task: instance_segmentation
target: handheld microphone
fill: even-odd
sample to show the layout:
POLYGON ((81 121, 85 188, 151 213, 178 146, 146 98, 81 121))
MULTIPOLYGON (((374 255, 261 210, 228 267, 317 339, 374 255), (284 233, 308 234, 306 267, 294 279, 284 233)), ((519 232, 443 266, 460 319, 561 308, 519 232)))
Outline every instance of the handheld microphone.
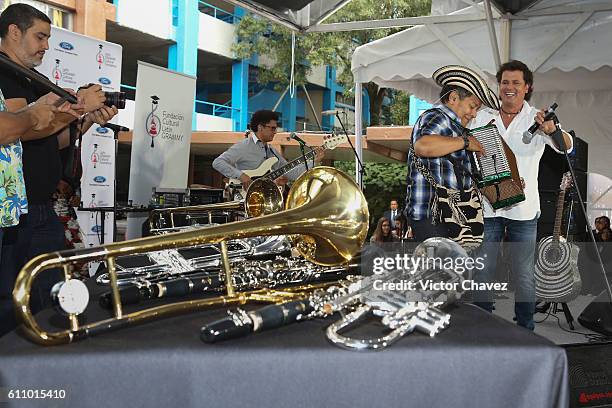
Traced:
POLYGON ((126 132, 130 131, 130 129, 126 127, 120 125, 109 123, 106 124, 102 126, 108 128, 115 132, 119 132, 122 131, 126 132))
MULTIPOLYGON (((524 144, 529 144, 533 138, 540 125, 534 121, 531 127, 523 133, 523 137, 522 139, 524 144)), ((553 103, 545 112, 544 117, 544 121, 550 120, 554 117, 555 111, 558 106, 558 103, 553 103)))
POLYGON ((307 145, 307 143, 300 138, 295 132, 291 132, 290 135, 290 139, 292 139, 303 145, 307 145))

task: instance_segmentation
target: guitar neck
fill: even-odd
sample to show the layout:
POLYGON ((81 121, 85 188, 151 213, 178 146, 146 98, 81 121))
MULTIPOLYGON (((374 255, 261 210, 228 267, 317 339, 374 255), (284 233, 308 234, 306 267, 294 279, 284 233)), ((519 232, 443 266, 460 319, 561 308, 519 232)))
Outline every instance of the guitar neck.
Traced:
POLYGON ((560 191, 559 197, 557 202, 555 222, 553 232, 553 242, 559 242, 560 233, 562 221, 563 211, 565 199, 565 189, 560 191))
POLYGON ((274 180, 284 175, 295 168, 303 164, 308 160, 314 158, 318 151, 324 150, 324 147, 320 146, 321 147, 316 147, 309 151, 305 154, 289 162, 283 166, 276 170, 271 172, 263 177, 267 179, 274 180))

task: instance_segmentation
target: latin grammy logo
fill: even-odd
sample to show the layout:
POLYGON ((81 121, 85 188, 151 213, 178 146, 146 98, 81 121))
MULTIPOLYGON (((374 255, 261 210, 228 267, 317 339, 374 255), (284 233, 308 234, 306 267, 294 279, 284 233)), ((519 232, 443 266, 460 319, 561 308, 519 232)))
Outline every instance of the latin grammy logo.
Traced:
POLYGON ((159 117, 154 113, 158 109, 159 105, 158 105, 160 98, 154 95, 151 98, 151 112, 147 115, 145 126, 147 134, 151 137, 151 143, 150 147, 154 149, 154 138, 159 134, 160 128, 161 123, 159 117))

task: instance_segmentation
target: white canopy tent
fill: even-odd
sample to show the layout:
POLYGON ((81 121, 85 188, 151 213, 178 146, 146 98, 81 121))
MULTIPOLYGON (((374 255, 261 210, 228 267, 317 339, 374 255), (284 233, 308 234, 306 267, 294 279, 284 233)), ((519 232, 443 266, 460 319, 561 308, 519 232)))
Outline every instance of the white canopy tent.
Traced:
MULTIPOLYGON (((574 129, 577 135, 589 143, 589 171, 612 177, 612 1, 592 0, 575 1, 565 0, 542 0, 514 15, 501 15, 494 8, 489 25, 483 17, 487 10, 482 2, 450 14, 446 19, 432 19, 430 23, 414 27, 357 48, 353 56, 352 69, 356 83, 356 95, 361 95, 361 83, 372 81, 382 86, 405 90, 432 103, 438 99, 439 89, 431 79, 432 73, 439 67, 450 64, 466 65, 486 75, 492 89, 497 90, 495 77, 497 66, 490 27, 494 27, 501 60, 518 59, 526 63, 535 73, 534 92, 531 103, 538 107, 545 107, 556 101, 559 105, 558 115, 565 129, 574 129)), ((356 134, 361 135, 361 98, 356 96, 356 134)))

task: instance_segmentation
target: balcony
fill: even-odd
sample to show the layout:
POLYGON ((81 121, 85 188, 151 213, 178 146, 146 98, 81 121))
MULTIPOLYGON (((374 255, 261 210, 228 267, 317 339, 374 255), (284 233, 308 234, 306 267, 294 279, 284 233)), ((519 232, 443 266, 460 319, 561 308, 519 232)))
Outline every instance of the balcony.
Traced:
POLYGON ((172 0, 130 0, 128 1, 120 1, 117 8, 117 23, 123 26, 131 28, 154 36, 163 39, 173 39, 172 12, 172 0))
POLYGON ((235 16, 229 12, 204 2, 200 1, 199 31, 198 32, 198 48, 206 52, 229 58, 234 58, 231 48, 234 41, 235 33, 235 27, 233 23, 235 20, 235 16))

